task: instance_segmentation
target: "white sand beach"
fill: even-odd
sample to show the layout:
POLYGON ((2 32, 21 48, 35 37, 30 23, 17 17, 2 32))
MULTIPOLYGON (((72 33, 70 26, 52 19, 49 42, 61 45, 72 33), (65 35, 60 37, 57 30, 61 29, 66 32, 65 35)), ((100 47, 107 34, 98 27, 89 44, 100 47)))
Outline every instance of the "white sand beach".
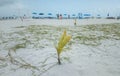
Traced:
MULTIPOLYGON (((1 20, 0 22, 0 26, 8 26, 6 27, 13 26, 18 26, 22 25, 20 26, 25 25, 23 26, 32 25, 54 25, 52 26, 60 25, 67 26, 65 25, 69 26, 73 26, 74 25, 74 21, 76 20, 72 19, 64 19, 60 20, 56 19, 25 19, 22 21, 19 19, 15 20, 1 20)), ((112 19, 77 19, 76 23, 77 21, 77 25, 82 25, 97 24, 105 24, 116 23, 120 23, 120 20, 112 19)))
MULTIPOLYGON (((75 20, 73 19, 64 19, 60 20, 56 19, 25 19, 22 21, 19 19, 15 20, 1 20, 0 22, 0 26, 1 28, 0 29, 6 31, 4 30, 9 30, 6 28, 17 26, 22 26, 37 25, 43 25, 58 26, 74 26, 74 24, 75 20)), ((120 23, 120 20, 112 19, 77 19, 76 24, 77 22, 77 26, 85 25, 98 24, 105 24, 116 23, 120 23)))
POLYGON ((22 21, 20 20, 1 20, 0 23, 0 76, 120 76, 120 20, 104 19, 81 19, 77 20, 77 25, 74 25, 74 20, 70 19, 56 20, 58 19, 27 19, 22 21), (72 36, 70 42, 66 45, 61 54, 61 60, 62 64, 60 66, 57 62, 57 56, 55 47, 60 39, 61 35, 66 28, 68 34, 72 36))

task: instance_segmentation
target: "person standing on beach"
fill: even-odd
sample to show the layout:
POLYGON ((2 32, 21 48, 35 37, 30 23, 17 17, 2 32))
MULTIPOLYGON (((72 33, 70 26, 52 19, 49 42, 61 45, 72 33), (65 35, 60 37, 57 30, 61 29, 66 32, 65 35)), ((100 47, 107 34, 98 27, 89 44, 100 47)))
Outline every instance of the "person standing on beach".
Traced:
POLYGON ((60 14, 59 18, 62 19, 62 14, 60 14))
POLYGON ((78 24, 76 23, 77 21, 75 17, 74 24, 74 25, 78 24))
POLYGON ((70 15, 68 15, 68 19, 70 19, 70 15))
POLYGON ((59 14, 57 14, 57 19, 59 19, 59 14))

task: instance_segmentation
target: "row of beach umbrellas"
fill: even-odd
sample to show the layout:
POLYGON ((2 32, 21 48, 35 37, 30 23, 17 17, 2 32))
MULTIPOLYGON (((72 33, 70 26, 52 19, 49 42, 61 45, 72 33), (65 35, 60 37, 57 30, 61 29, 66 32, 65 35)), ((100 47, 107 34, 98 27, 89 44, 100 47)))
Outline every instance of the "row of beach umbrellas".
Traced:
MULTIPOLYGON (((45 15, 45 13, 38 13, 34 12, 31 14, 36 15, 45 15)), ((47 15, 54 15, 52 13, 48 13, 47 15)), ((68 14, 62 14, 65 16, 70 15, 68 14)), ((72 16, 76 16, 76 14, 72 14, 72 16)), ((86 16, 90 16, 90 14, 86 14, 86 16)), ((78 13, 78 15, 79 15, 79 14, 78 13)))
MULTIPOLYGON (((92 15, 88 13, 86 13, 82 14, 84 13, 72 14, 71 15, 69 14, 63 13, 65 14, 55 14, 57 15, 69 16, 73 16, 73 17, 77 16, 82 17, 82 16, 86 17, 90 17, 92 15)), ((43 16, 44 15, 53 16, 54 14, 50 13, 44 14, 46 13, 38 13, 34 12, 31 14, 35 15, 39 15, 43 16)), ((100 14, 96 15, 100 17, 100 14)))
MULTIPOLYGON (((31 14, 38 15, 36 14, 40 15, 44 15, 44 13, 38 13, 34 12, 31 14)), ((52 15, 52 13, 48 13, 48 15, 52 15)))

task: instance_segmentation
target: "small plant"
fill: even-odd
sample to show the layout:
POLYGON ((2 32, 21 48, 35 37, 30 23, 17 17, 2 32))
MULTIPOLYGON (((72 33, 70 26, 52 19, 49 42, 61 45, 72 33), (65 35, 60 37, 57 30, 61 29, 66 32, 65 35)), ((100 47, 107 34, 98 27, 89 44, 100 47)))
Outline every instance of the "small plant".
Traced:
POLYGON ((60 57, 60 55, 63 50, 64 46, 68 43, 71 38, 72 37, 66 34, 66 30, 65 30, 61 38, 60 39, 59 43, 58 41, 58 46, 56 47, 58 58, 58 64, 61 64, 60 57))

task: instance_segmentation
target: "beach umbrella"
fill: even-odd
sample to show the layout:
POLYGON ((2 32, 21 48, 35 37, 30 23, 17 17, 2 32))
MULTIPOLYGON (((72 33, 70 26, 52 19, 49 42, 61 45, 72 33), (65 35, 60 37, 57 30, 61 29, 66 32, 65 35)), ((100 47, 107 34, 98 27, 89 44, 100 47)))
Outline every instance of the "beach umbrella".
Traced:
POLYGON ((48 13, 48 18, 52 18, 52 13, 48 13))
POLYGON ((31 13, 34 14, 38 14, 35 12, 31 13))
POLYGON ((48 13, 48 15, 52 15, 52 13, 48 13))
POLYGON ((72 14, 72 16, 75 16, 75 14, 72 14))
POLYGON ((91 16, 91 14, 84 14, 84 16, 91 16))
POLYGON ((39 13, 39 15, 44 15, 44 13, 39 13))
POLYGON ((65 17, 67 14, 64 14, 65 17))
POLYGON ((100 14, 96 15, 99 16, 100 16, 100 14))

